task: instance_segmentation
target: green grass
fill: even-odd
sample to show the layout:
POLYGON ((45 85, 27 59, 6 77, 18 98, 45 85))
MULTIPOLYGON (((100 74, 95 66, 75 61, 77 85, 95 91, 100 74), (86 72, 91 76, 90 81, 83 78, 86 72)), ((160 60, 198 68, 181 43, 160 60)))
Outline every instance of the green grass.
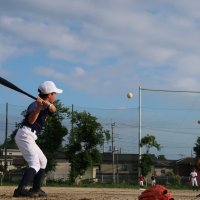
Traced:
MULTIPOLYGON (((121 184, 103 183, 81 183, 77 185, 78 184, 67 182, 50 182, 48 181, 46 186, 53 187, 77 187, 94 188, 120 188, 133 189, 137 189, 140 187, 136 184, 121 184)), ((186 190, 191 190, 191 186, 183 185, 167 185, 166 188, 169 189, 186 190)), ((4 182, 3 181, 2 186, 17 186, 18 184, 18 182, 4 182)), ((146 186, 148 187, 144 187, 144 189, 150 187, 150 185, 146 186)))
POLYGON ((130 184, 119 184, 103 183, 81 183, 77 185, 78 184, 72 183, 68 183, 70 182, 66 183, 66 182, 64 183, 49 182, 48 181, 47 186, 64 187, 80 187, 97 188, 138 188, 138 185, 130 184))

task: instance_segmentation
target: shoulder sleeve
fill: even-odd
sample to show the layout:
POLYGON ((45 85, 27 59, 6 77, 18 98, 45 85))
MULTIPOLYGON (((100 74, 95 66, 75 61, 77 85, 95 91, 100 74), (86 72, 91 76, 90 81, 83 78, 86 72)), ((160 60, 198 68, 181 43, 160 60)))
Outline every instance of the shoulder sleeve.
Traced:
POLYGON ((35 110, 36 110, 37 106, 37 104, 38 103, 34 102, 30 104, 27 109, 27 114, 29 114, 35 110))

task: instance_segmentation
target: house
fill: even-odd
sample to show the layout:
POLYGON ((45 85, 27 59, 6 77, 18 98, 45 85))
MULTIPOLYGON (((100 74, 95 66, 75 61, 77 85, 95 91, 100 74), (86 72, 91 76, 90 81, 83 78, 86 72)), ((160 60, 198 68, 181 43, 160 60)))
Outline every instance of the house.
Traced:
MULTIPOLYGON (((83 176, 77 177, 77 183, 81 181, 95 182, 110 183, 137 183, 138 179, 138 154, 127 154, 115 153, 114 155, 110 152, 106 152, 102 154, 102 163, 97 163, 92 167, 89 168, 83 176)), ((180 176, 188 177, 195 163, 195 159, 190 157, 177 160, 155 160, 155 164, 152 168, 152 171, 147 178, 150 182, 150 177, 152 173, 156 174, 157 178, 166 179, 166 174, 171 171, 180 176)), ((26 163, 18 149, 7 149, 7 170, 11 173, 16 173, 11 175, 12 179, 11 181, 17 180, 21 178, 22 168, 26 167, 26 163), (19 172, 16 174, 17 170, 19 172)), ((47 180, 65 181, 69 179, 70 167, 70 163, 66 159, 64 153, 58 152, 56 156, 57 165, 55 171, 48 172, 46 179, 47 180)), ((3 152, 3 156, 0 156, 0 166, 4 166, 5 161, 5 157, 3 152)))
POLYGON ((49 180, 54 181, 52 180, 62 182, 68 180, 69 180, 69 175, 71 167, 69 162, 66 159, 64 153, 60 152, 58 152, 56 156, 56 160, 57 164, 55 170, 53 171, 48 172, 46 178, 47 182, 49 180))
POLYGON ((169 172, 174 172, 174 170, 177 160, 156 160, 154 165, 153 170, 157 177, 158 176, 164 176, 169 172))
MULTIPOLYGON (((157 160, 155 163, 154 167, 152 168, 152 172, 154 172, 156 174, 157 178, 157 183, 163 184, 167 184, 173 182, 173 180, 170 181, 170 177, 167 176, 168 171, 169 172, 173 172, 177 177, 177 174, 180 178, 181 182, 181 184, 186 185, 190 185, 190 179, 189 181, 190 174, 192 170, 195 166, 196 159, 192 157, 187 157, 177 160, 157 160)), ((198 173, 197 179, 199 183, 200 181, 200 170, 197 169, 197 175, 198 173)))
MULTIPOLYGON (((7 156, 5 161, 5 154, 4 150, 2 150, 3 152, 3 156, 0 157, 0 166, 4 166, 6 160, 7 162, 7 170, 9 174, 9 181, 19 181, 19 179, 21 179, 23 173, 21 169, 25 167, 26 167, 26 163, 22 156, 21 152, 17 149, 7 149, 7 156)), ((46 175, 46 180, 66 181, 69 177, 70 167, 70 163, 65 159, 65 155, 62 153, 57 153, 56 157, 57 164, 55 170, 55 171, 48 172, 47 177, 46 175)))
POLYGON ((98 180, 98 181, 103 183, 106 182, 125 183, 130 183, 137 182, 138 172, 138 155, 136 154, 114 154, 114 163, 113 160, 113 154, 109 152, 107 153, 103 153, 102 156, 102 163, 99 164, 99 170, 97 170, 96 176, 98 180))
MULTIPOLYGON (((113 156, 111 152, 107 153, 102 153, 102 163, 97 164, 87 170, 85 174, 79 178, 82 180, 87 180, 90 182, 96 182, 97 180, 101 182, 113 182, 113 177, 116 183, 125 182, 133 182, 137 181, 138 168, 137 164, 138 156, 137 154, 114 154, 114 164, 113 161, 113 156)), ((46 179, 49 180, 65 181, 69 179, 70 163, 65 159, 65 155, 61 152, 56 155, 57 165, 55 171, 48 172, 46 179)), ((19 150, 17 149, 7 149, 7 162, 8 166, 7 170, 11 172, 15 171, 19 171, 27 165, 23 158, 19 150)), ((12 180, 15 180, 21 178, 21 174, 19 172, 16 176, 12 174, 12 180)), ((0 165, 4 165, 5 159, 4 154, 0 159, 0 165)))
MULTIPOLYGON (((7 149, 7 156, 22 156, 22 153, 18 150, 20 149, 7 149)), ((2 155, 5 156, 5 150, 3 149, 1 149, 2 155)))
MULTIPOLYGON (((154 174, 156 178, 156 183, 161 184, 165 184, 163 185, 169 184, 170 180, 171 181, 169 177, 168 178, 168 173, 170 172, 174 173, 174 171, 176 164, 176 160, 156 160, 158 159, 154 160, 154 166, 152 166, 152 170, 146 178, 147 178, 147 181, 150 185, 151 181, 151 177, 153 173, 154 174)), ((174 181, 173 179, 172 181, 174 181)))
POLYGON ((81 176, 80 174, 77 178, 76 176, 75 183, 78 184, 81 182, 90 183, 94 183, 98 182, 97 176, 96 176, 98 169, 99 171, 99 166, 93 165, 93 166, 88 168, 85 173, 85 174, 81 176))
POLYGON ((195 165, 195 158, 191 157, 187 157, 176 161, 176 166, 174 171, 175 173, 176 174, 180 176, 189 176, 191 172, 195 165))
POLYGON ((17 149, 7 149, 7 155, 5 158, 5 153, 4 149, 1 149, 2 155, 0 158, 0 166, 5 166, 5 162, 7 162, 7 171, 15 170, 19 168, 25 167, 26 165, 26 164, 23 158, 22 159, 22 155, 21 152, 17 149))

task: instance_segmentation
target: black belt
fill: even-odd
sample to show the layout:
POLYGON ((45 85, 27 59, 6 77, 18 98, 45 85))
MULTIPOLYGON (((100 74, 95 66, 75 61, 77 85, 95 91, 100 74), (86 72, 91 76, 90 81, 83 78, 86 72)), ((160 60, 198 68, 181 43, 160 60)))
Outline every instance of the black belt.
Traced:
POLYGON ((35 133, 36 132, 37 132, 34 128, 26 125, 21 124, 20 127, 20 128, 27 127, 31 129, 31 132, 35 133))

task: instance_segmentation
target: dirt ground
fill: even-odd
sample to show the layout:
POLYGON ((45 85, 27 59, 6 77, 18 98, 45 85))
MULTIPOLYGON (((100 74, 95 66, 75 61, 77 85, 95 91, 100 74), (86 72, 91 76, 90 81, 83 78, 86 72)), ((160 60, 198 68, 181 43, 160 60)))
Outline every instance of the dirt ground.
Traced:
MULTIPOLYGON (((79 188, 59 187, 43 187, 43 189, 47 194, 48 192, 48 197, 42 198, 36 198, 39 200, 39 199, 44 200, 137 200, 139 195, 142 191, 141 190, 133 189, 123 189, 91 188, 79 188)), ((193 199, 200 200, 200 198, 195 198, 196 195, 200 193, 196 192, 194 192, 191 190, 169 190, 169 192, 173 195, 175 200, 191 200, 193 199)), ((10 200, 10 199, 15 200, 24 199, 22 200, 29 199, 31 198, 16 198, 12 197, 15 187, 0 186, 0 200, 10 200)))

